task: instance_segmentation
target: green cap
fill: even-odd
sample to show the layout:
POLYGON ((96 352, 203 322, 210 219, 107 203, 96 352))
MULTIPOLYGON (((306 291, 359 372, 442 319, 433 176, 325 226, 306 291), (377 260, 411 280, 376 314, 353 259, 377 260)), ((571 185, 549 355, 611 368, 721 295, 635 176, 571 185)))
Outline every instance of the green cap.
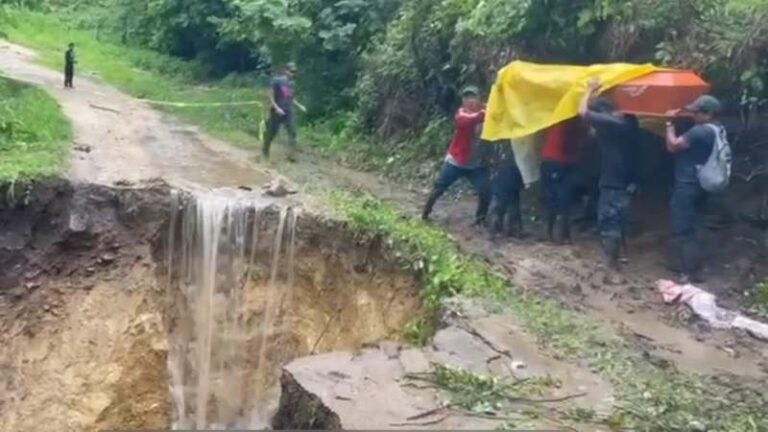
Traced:
POLYGON ((684 108, 688 111, 699 112, 703 112, 712 114, 717 113, 721 110, 722 106, 718 99, 710 95, 702 95, 693 102, 684 108))
POLYGON ((471 95, 478 96, 480 95, 479 88, 471 85, 464 88, 461 93, 462 96, 466 96, 471 95))
POLYGON ((295 72, 297 71, 297 67, 295 63, 294 62, 290 62, 285 65, 285 69, 289 70, 287 71, 295 72))

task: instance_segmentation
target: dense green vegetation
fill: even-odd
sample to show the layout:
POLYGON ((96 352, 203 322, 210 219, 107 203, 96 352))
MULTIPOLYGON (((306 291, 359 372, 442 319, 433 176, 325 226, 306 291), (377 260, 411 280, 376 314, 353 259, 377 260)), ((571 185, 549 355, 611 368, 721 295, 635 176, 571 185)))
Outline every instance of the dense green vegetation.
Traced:
MULTIPOLYGON (((233 74, 263 77, 272 64, 294 59, 300 67, 300 94, 310 110, 308 119, 324 126, 319 130, 345 136, 344 142, 367 143, 365 151, 377 153, 370 141, 393 138, 401 144, 397 151, 407 159, 432 157, 444 149, 445 119, 457 104, 456 89, 469 82, 488 88, 497 69, 513 59, 579 63, 614 61, 653 62, 696 69, 706 74, 732 110, 753 113, 768 99, 768 1, 749 0, 427 0, 0 0, 5 3, 53 12, 66 19, 66 27, 88 30, 89 38, 153 50, 192 62, 194 66, 145 56, 133 65, 196 79, 219 78, 233 74)), ((330 143, 331 150, 349 150, 349 146, 325 137, 312 136, 314 142, 330 143)), ((107 63, 120 62, 135 55, 110 51, 107 63)), ((229 78, 229 82, 252 84, 254 80, 229 78)), ((50 38, 59 50, 65 40, 50 38)), ((91 45, 84 45, 83 56, 91 45)))
POLYGON ((70 126, 56 102, 42 90, 4 78, 0 77, 0 182, 22 180, 38 176, 57 173, 63 166, 68 149, 71 135, 70 126))

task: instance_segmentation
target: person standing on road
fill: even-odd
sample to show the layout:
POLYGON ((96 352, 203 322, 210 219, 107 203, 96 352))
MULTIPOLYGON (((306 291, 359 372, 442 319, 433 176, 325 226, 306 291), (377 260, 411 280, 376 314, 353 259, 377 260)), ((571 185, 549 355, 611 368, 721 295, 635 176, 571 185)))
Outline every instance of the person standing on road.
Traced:
POLYGON ((289 63, 272 79, 269 99, 270 109, 270 114, 266 123, 266 127, 263 139, 263 145, 262 152, 265 159, 269 158, 271 144, 278 132, 281 125, 285 128, 289 141, 289 153, 288 158, 291 162, 296 160, 297 147, 295 119, 293 112, 293 105, 295 105, 304 111, 304 107, 294 100, 294 84, 292 79, 295 74, 297 69, 294 63, 289 63))
POLYGON ((522 175, 517 165, 511 143, 497 144, 497 170, 492 182, 493 194, 495 202, 494 207, 491 213, 494 219, 490 225, 492 239, 496 237, 499 233, 509 236, 519 238, 524 237, 521 203, 521 192, 524 186, 522 175))
POLYGON ((673 253, 678 262, 684 282, 701 282, 701 252, 698 237, 707 195, 706 191, 701 187, 698 177, 698 168, 707 162, 717 138, 715 130, 720 127, 715 119, 721 108, 721 103, 713 96, 704 95, 683 109, 692 115, 695 126, 679 137, 672 122, 667 122, 666 147, 674 156, 674 183, 670 209, 671 243, 673 253))
POLYGON ((74 69, 76 62, 75 53, 74 49, 75 47, 74 43, 69 43, 68 48, 65 54, 65 71, 64 87, 72 89, 73 88, 74 69))
POLYGON ((596 141, 599 147, 601 164, 599 185, 600 193, 598 204, 598 228, 601 239, 601 245, 610 265, 614 267, 618 266, 621 249, 625 239, 631 198, 637 191, 636 177, 637 171, 637 143, 639 126, 636 117, 620 113, 611 99, 604 97, 592 98, 600 85, 600 81, 592 80, 587 84, 587 90, 580 103, 579 114, 594 128, 596 141))
POLYGON ((485 116, 485 111, 479 95, 479 88, 470 85, 462 91, 462 105, 455 115, 455 132, 449 147, 448 152, 432 191, 423 209, 422 218, 428 220, 437 201, 457 180, 463 177, 468 179, 474 187, 478 195, 478 207, 475 218, 475 225, 484 225, 491 199, 490 173, 485 155, 491 145, 480 142, 480 135, 481 129, 485 116))

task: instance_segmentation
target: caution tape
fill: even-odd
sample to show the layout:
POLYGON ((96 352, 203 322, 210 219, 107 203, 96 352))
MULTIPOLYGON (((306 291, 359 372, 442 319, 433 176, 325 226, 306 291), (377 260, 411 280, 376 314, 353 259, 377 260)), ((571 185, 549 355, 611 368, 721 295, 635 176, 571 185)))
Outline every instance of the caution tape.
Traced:
POLYGON ((262 101, 250 101, 228 102, 185 102, 163 101, 144 99, 136 99, 137 101, 155 105, 160 105, 180 107, 205 107, 228 106, 264 105, 262 101))

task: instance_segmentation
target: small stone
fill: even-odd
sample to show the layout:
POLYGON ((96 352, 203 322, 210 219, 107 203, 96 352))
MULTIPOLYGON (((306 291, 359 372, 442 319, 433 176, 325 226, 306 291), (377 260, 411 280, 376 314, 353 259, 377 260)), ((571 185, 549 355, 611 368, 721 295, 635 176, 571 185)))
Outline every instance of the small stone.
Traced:
POLYGON ((527 368, 527 364, 525 362, 521 361, 512 361, 510 366, 512 370, 523 370, 527 368))
POLYGON ((383 342, 379 344, 380 349, 384 352, 388 359, 396 359, 400 357, 401 345, 395 342, 383 342))
POLYGON ((111 252, 108 252, 101 255, 98 260, 100 264, 109 264, 113 262, 117 259, 117 255, 116 254, 111 252))

